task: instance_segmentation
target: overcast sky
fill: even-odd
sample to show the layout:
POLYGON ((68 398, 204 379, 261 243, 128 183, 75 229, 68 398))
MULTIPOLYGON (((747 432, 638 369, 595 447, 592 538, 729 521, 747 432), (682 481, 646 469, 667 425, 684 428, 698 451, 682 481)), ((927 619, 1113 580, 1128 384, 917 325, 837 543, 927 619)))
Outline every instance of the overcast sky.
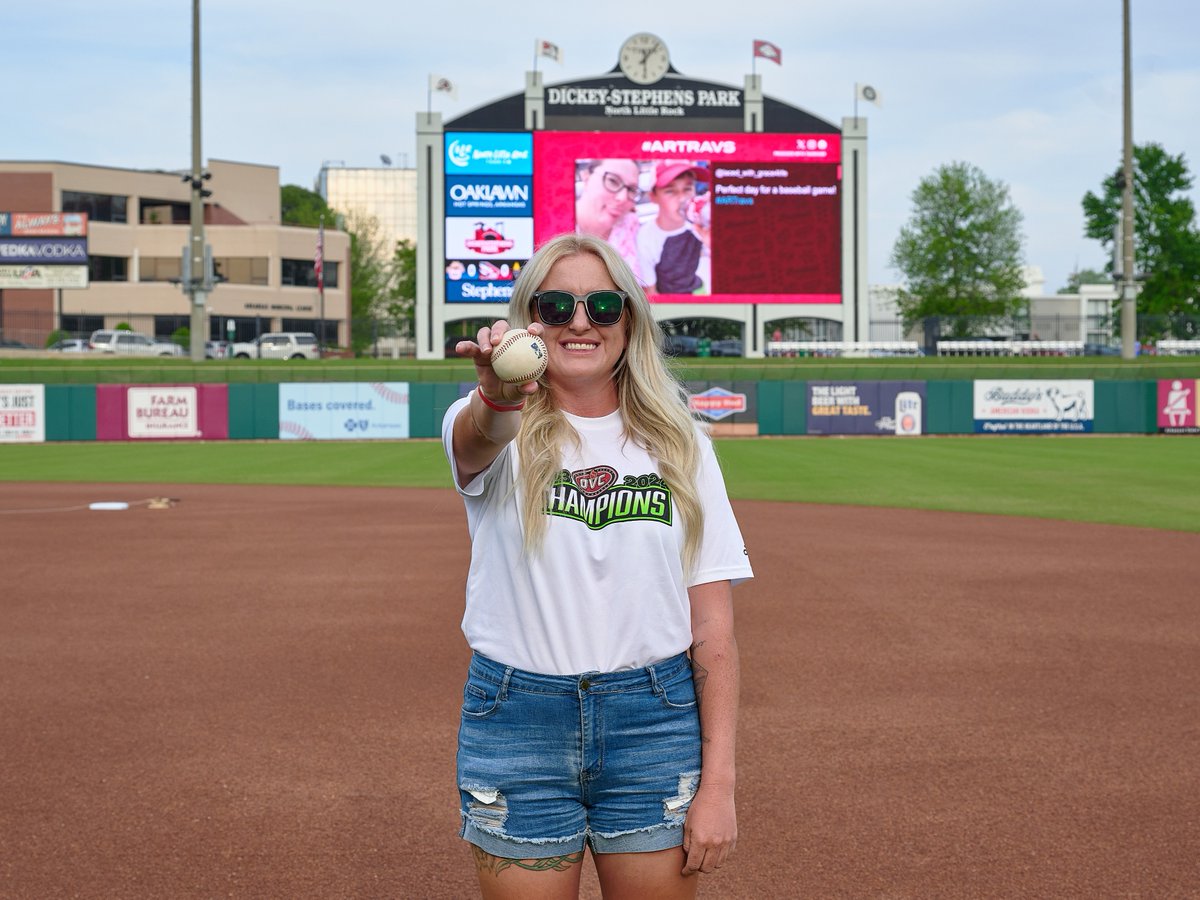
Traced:
MULTIPOLYGON (((564 49, 564 64, 540 60, 548 85, 610 71, 622 40, 639 31, 652 31, 666 42, 675 68, 686 76, 741 86, 750 68, 752 39, 768 39, 782 48, 782 67, 759 59, 765 94, 838 124, 853 112, 854 83, 869 83, 880 93, 884 106, 859 105, 869 122, 869 273, 872 284, 899 280, 888 259, 917 182, 941 163, 966 160, 1007 185, 1024 218, 1026 262, 1042 267, 1051 293, 1076 269, 1104 265, 1100 244, 1084 239, 1080 198, 1120 164, 1122 132, 1121 7, 1119 0, 843 0, 808 3, 786 0, 652 4, 625 0, 589 5, 533 0, 495 7, 387 0, 203 0, 203 156, 279 166, 282 181, 312 187, 323 160, 375 167, 383 154, 414 163, 415 112, 426 108, 429 72, 451 77, 459 87, 458 103, 441 96, 433 104, 447 119, 523 89, 536 37, 551 40, 564 49)), ((0 159, 65 161, 135 168, 183 169, 190 165, 190 2, 184 0, 49 0, 38 3, 0 3, 0 81, 4 96, 0 159)), ((1133 0, 1134 141, 1162 143, 1171 154, 1184 153, 1194 176, 1200 163, 1200 5, 1192 0, 1133 0)))

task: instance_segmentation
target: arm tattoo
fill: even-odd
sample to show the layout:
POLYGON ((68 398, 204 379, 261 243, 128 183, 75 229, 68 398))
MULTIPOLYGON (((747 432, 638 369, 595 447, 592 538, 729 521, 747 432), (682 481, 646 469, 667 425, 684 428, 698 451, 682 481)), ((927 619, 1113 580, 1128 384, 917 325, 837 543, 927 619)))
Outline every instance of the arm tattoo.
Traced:
POLYGON ((702 640, 692 645, 690 649, 693 679, 698 704, 702 698, 703 688, 708 675, 708 670, 696 661, 695 652, 706 643, 702 640))
POLYGON ((497 857, 473 845, 472 850, 478 871, 485 871, 497 875, 506 868, 513 866, 531 871, 565 871, 572 865, 580 863, 584 856, 584 851, 545 858, 524 860, 497 857))

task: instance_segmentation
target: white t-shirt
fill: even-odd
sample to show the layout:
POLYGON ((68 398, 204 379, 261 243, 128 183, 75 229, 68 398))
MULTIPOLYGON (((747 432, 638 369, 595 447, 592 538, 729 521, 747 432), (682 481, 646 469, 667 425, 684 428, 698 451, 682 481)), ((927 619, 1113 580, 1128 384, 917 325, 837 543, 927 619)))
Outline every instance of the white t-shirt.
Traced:
MULTIPOLYGON (((472 550, 462 628, 471 649, 500 663, 535 672, 564 675, 642 667, 674 655, 692 645, 688 586, 722 580, 739 581, 754 577, 709 438, 700 433, 702 461, 697 484, 704 509, 704 535, 695 573, 686 581, 682 567, 683 525, 668 488, 663 485, 654 459, 625 435, 620 411, 596 419, 566 415, 581 437, 582 451, 564 448, 563 469, 567 474, 551 490, 546 536, 540 555, 525 557, 516 479, 518 460, 515 443, 507 445, 490 467, 466 485, 455 485, 465 502, 472 550)), ((469 398, 453 403, 443 421, 443 442, 453 473, 456 469, 452 445, 453 421, 469 398)))
MULTIPOLYGON (((668 239, 688 232, 696 237, 696 241, 702 243, 689 222, 673 230, 662 229, 655 219, 642 223, 637 234, 638 261, 643 284, 657 286, 658 278, 658 267, 663 255, 664 246, 668 239)), ((710 293, 708 286, 711 282, 711 260, 708 248, 703 246, 695 272, 701 283, 699 292, 710 293)))

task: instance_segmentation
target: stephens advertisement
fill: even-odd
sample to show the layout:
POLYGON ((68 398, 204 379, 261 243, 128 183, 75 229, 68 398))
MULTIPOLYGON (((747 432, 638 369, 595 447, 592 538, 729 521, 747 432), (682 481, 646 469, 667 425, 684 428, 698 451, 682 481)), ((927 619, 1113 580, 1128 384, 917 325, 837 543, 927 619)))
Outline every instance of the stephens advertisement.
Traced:
POLYGON ((286 440, 347 440, 400 439, 409 437, 409 383, 290 383, 279 385, 279 438, 286 440))
POLYGON ((925 381, 909 381, 859 382, 808 382, 807 433, 813 435, 889 435, 914 436, 924 433, 924 413, 926 386, 925 381))
POLYGON ((0 443, 20 443, 45 442, 45 399, 44 384, 12 384, 0 386, 0 443))
POLYGON ((742 133, 682 134, 538 132, 533 135, 535 241, 539 244, 557 233, 576 230, 606 238, 626 260, 656 302, 723 303, 841 303, 841 193, 840 135, 742 133))
POLYGON ((1173 379, 1171 380, 1159 380, 1157 386, 1157 424, 1159 432, 1167 434, 1200 434, 1200 419, 1198 419, 1197 392, 1200 387, 1200 381, 1194 380, 1173 379))
POLYGON ((1094 409, 1094 383, 1090 380, 978 380, 973 383, 975 433, 1084 433, 1093 431, 1094 409))

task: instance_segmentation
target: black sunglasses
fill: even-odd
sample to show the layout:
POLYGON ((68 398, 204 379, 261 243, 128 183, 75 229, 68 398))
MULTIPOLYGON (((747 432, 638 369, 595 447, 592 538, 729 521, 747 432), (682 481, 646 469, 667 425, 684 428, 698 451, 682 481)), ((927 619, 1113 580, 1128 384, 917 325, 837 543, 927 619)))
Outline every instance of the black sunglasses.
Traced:
POLYGON ((577 303, 583 302, 587 316, 591 322, 599 326, 611 326, 620 321, 628 295, 624 291, 612 290, 595 290, 583 295, 578 295, 562 290, 535 291, 532 295, 538 317, 543 324, 550 326, 560 326, 569 323, 574 317, 577 303))

